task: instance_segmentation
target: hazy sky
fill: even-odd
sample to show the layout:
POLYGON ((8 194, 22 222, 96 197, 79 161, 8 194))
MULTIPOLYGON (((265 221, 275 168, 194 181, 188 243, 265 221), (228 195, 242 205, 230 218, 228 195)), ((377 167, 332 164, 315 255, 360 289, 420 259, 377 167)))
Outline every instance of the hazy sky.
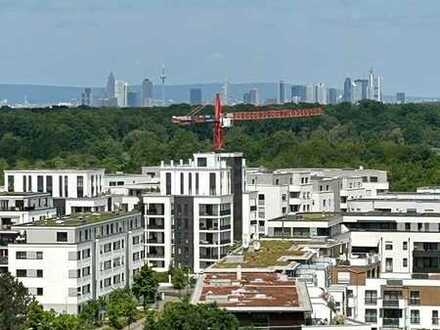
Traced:
POLYGON ((0 83, 29 83, 58 85, 101 86, 111 69, 117 77, 136 84, 145 76, 157 81, 162 63, 166 65, 170 84, 222 81, 227 78, 232 82, 271 81, 283 79, 289 82, 322 82, 342 88, 344 76, 364 77, 371 66, 383 74, 386 94, 401 90, 413 95, 439 95, 440 77, 439 62, 440 0, 116 0, 0 0, 0 83))

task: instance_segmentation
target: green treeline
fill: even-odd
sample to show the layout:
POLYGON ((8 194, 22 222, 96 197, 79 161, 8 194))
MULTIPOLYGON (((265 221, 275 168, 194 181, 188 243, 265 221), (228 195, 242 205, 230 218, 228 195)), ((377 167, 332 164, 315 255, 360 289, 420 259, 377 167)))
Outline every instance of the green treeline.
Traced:
MULTIPOLYGON (((420 104, 388 105, 372 102, 364 102, 359 105, 342 104, 326 107, 324 115, 318 118, 283 120, 273 120, 238 123, 226 133, 226 151, 243 151, 250 166, 283 167, 356 167, 361 166, 388 170, 393 190, 411 190, 418 186, 440 183, 440 104, 420 104)), ((104 167, 111 171, 138 172, 142 165, 156 165, 162 160, 190 158, 193 152, 211 150, 212 125, 180 127, 169 122, 172 115, 184 115, 191 110, 188 105, 174 105, 167 108, 143 109, 42 109, 22 110, 0 109, 0 169, 40 167, 104 167)), ((252 110, 252 106, 241 105, 226 109, 226 111, 241 111, 252 110)), ((213 111, 209 107, 204 110, 207 114, 213 111)))

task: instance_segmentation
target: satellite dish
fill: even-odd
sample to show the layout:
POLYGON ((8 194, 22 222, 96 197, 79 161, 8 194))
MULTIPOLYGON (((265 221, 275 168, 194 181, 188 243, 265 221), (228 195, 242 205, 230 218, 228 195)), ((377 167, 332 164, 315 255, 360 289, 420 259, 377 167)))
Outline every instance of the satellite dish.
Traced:
POLYGON ((253 246, 254 250, 257 251, 261 248, 261 244, 260 241, 256 240, 257 241, 253 241, 252 245, 253 243, 253 246))

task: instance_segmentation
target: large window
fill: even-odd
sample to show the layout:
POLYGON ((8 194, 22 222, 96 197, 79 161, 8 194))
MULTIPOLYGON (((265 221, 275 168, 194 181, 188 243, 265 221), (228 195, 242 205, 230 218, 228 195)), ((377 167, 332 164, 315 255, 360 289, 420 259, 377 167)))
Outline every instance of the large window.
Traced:
POLYGON ((68 187, 68 176, 64 176, 64 189, 65 197, 68 197, 69 196, 68 187))
POLYGON ((68 233, 66 232, 57 232, 57 242, 67 242, 68 238, 68 233))
POLYGON ((182 171, 180 174, 180 194, 183 195, 184 195, 184 174, 182 171))
POLYGON ((418 291, 410 291, 410 295, 409 304, 412 305, 419 305, 420 303, 420 292, 418 291))
POLYGON ((196 173, 195 176, 195 194, 198 195, 199 193, 199 173, 196 173))
POLYGON ((377 291, 375 290, 366 290, 365 293, 365 304, 377 304, 377 291))
POLYGON ((23 192, 27 192, 27 177, 25 174, 22 178, 23 185, 22 188, 23 192))
POLYGON ((82 198, 84 195, 84 177, 82 176, 77 176, 77 196, 78 198, 82 198))
POLYGON ((14 192, 14 181, 15 177, 12 175, 8 175, 8 192, 14 192))
POLYGON ((377 309, 365 309, 365 322, 370 323, 377 323, 377 309))
POLYGON ((439 323, 439 317, 438 310, 433 310, 432 313, 432 324, 434 325, 438 325, 439 323))
POLYGON ((166 173, 166 195, 171 195, 171 190, 172 184, 171 179, 172 181, 171 177, 171 173, 166 173))
POLYGON ((41 175, 38 175, 37 178, 37 191, 40 192, 44 192, 44 184, 43 179, 45 178, 41 175))
POLYGON ((53 177, 51 176, 46 176, 46 192, 50 193, 51 194, 52 194, 53 188, 53 177))
POLYGON ((393 259, 391 258, 386 258, 385 263, 385 271, 388 272, 393 272, 393 259))
POLYGON ((63 178, 60 174, 58 182, 59 188, 59 197, 62 197, 63 195, 63 178))
POLYGON ((413 324, 419 324, 420 322, 420 311, 418 310, 411 310, 410 313, 410 323, 413 324))
POLYGON ((209 176, 209 191, 210 195, 216 195, 216 174, 214 173, 210 173, 209 176))

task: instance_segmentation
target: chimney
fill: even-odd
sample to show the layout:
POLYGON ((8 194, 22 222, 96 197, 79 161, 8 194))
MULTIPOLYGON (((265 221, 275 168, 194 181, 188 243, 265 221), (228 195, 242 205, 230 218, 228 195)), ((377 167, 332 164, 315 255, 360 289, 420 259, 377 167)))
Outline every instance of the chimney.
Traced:
POLYGON ((238 265, 237 268, 237 280, 240 281, 241 281, 242 277, 242 274, 241 265, 238 265))

